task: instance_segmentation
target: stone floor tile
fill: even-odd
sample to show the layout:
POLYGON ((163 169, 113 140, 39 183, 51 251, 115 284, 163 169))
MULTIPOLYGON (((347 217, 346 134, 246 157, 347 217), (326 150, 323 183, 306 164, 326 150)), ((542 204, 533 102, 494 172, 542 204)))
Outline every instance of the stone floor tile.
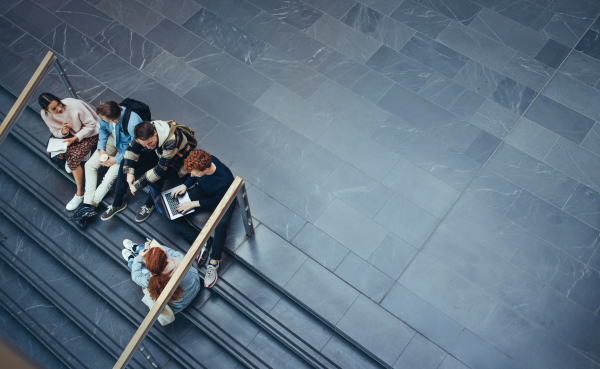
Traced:
POLYGON ((327 15, 324 15, 307 30, 307 34, 361 63, 366 62, 377 50, 381 45, 381 43, 367 36, 351 27, 346 25, 327 15))
POLYGON ((536 159, 509 145, 503 144, 489 162, 488 167, 495 172, 549 202, 561 208, 565 203, 577 185, 577 181, 560 171, 555 169, 555 165, 550 166, 536 159))
POLYGON ((326 345, 321 352, 341 367, 351 369, 378 369, 382 365, 378 363, 362 351, 356 350, 356 346, 349 342, 343 337, 336 333, 326 345))
MULTIPOLYGON (((26 59, 35 65, 39 65, 45 57, 48 51, 48 46, 39 41, 29 34, 25 32, 22 36, 15 40, 5 44, 11 48, 13 52, 7 52, 9 58, 17 55, 26 59)), ((10 71, 11 67, 10 64, 5 67, 6 68, 5 72, 10 71)), ((67 61, 67 60, 61 58, 60 62, 67 61)), ((56 72, 53 69, 51 73, 55 75, 56 72)))
POLYGON ((438 42, 423 35, 415 34, 400 51, 400 52, 435 70, 448 78, 453 78, 467 62, 469 58, 443 45, 438 42))
POLYGON ((313 141, 317 139, 327 128, 332 123, 335 118, 331 112, 321 109, 310 102, 303 99, 296 94, 278 84, 273 84, 255 103, 254 105, 313 141))
POLYGON ((398 194, 395 194, 377 215, 374 220, 416 248, 420 248, 439 223, 439 219, 409 201, 398 194))
POLYGON ((60 19, 47 11, 38 5, 29 0, 24 0, 12 7, 3 14, 9 20, 36 38, 41 39, 50 32, 62 23, 60 19))
POLYGON ((336 269, 334 273, 347 282, 375 302, 379 303, 388 292, 394 283, 391 278, 360 257, 355 254, 350 252, 336 269))
POLYGON ((559 136, 551 131, 524 117, 522 117, 514 128, 506 138, 506 142, 524 152, 539 160, 543 160, 546 156, 559 137, 559 136))
POLYGON ((462 199, 469 200, 475 200, 484 206, 496 211, 500 214, 505 214, 522 190, 522 188, 504 178, 487 167, 484 167, 463 194, 462 199))
POLYGON ((168 18, 174 22, 180 25, 186 21, 189 17, 201 8, 201 1, 189 0, 176 0, 168 3, 158 0, 141 0, 139 1, 152 9, 168 18))
POLYGON ((300 216, 310 222, 314 222, 328 206, 333 201, 334 196, 320 186, 309 180, 300 174, 286 166, 278 160, 270 157, 267 161, 249 180, 260 189, 300 216))
POLYGON ((112 18, 108 16, 93 6, 82 0, 72 0, 64 6, 56 11, 54 15, 58 17, 91 38, 95 37, 97 34, 108 26, 113 22, 112 18))
POLYGON ((563 210, 597 229, 600 222, 600 193, 581 183, 580 183, 575 190, 563 208, 563 210))
POLYGON ((121 58, 128 62, 137 68, 141 69, 147 65, 164 51, 153 43, 118 22, 114 22, 99 33, 94 39, 98 43, 121 58))
POLYGON ((600 61, 574 50, 567 58, 560 69, 560 72, 570 77, 594 87, 600 79, 600 61))
POLYGON ((478 94, 451 80, 437 72, 423 87, 419 92, 419 94, 447 110, 464 119, 470 119, 476 112, 482 104, 486 101, 485 97, 478 94))
POLYGON ((20 2, 22 0, 9 0, 0 4, 0 14, 3 14, 12 8, 20 2))
POLYGON ((129 96, 142 85, 147 84, 148 77, 143 73, 128 63, 111 53, 96 63, 93 67, 88 70, 89 74, 122 96, 129 96))
POLYGON ((182 59, 186 63, 237 94, 251 103, 254 103, 259 97, 263 95, 274 82, 223 51, 213 46, 207 42, 203 42, 186 57, 182 59))
POLYGON ((343 86, 349 88, 355 84, 360 79, 370 72, 372 71, 363 65, 344 55, 339 52, 334 50, 324 59, 317 65, 315 66, 315 70, 343 86))
POLYGON ((452 356, 451 355, 447 355, 438 368, 439 369, 464 369, 469 368, 461 362, 456 359, 452 356))
POLYGON ((588 25, 580 23, 580 20, 569 15, 555 14, 542 31, 545 35, 571 48, 575 46, 588 29, 588 25))
POLYGON ((495 3, 490 9, 504 16, 530 28, 536 31, 542 30, 551 19, 553 17, 554 13, 542 7, 528 1, 523 0, 520 0, 508 3, 495 3))
POLYGON ((369 258, 368 262, 391 277, 394 280, 398 279, 401 274, 415 256, 418 250, 392 233, 389 233, 369 258))
POLYGON ((311 367, 307 362, 303 360, 273 336, 262 329, 248 346, 248 349, 260 358, 265 362, 270 362, 273 366, 277 367, 295 369, 307 369, 311 367))
POLYGON ((396 362, 393 368, 404 368, 409 367, 414 368, 433 369, 437 369, 447 354, 446 352, 423 336, 421 334, 417 333, 396 362))
POLYGON ((471 28, 485 35, 490 38, 533 58, 546 43, 547 37, 542 34, 520 24, 495 12, 488 9, 483 9, 468 27, 471 28))
POLYGON ((423 252, 449 267, 456 272, 482 288, 524 316, 536 302, 544 287, 543 283, 516 267, 507 260, 500 257, 484 247, 478 244, 464 234, 446 224, 442 224, 437 229, 424 247, 423 252))
POLYGON ((185 29, 168 19, 164 19, 146 33, 145 38, 146 38, 164 49, 178 58, 185 57, 201 43, 203 42, 199 37, 185 29), (177 42, 173 42, 173 40, 177 40, 177 42))
POLYGON ((248 197, 253 216, 257 219, 264 225, 288 241, 291 241, 306 223, 306 221, 258 189, 254 185, 248 189, 248 197))
POLYGON ((304 0, 304 2, 321 11, 331 16, 336 19, 340 18, 355 4, 355 0, 304 0))
POLYGON ((470 158, 481 164, 485 164, 495 151, 500 144, 501 140, 485 131, 481 131, 466 150, 464 154, 470 158))
POLYGON ((600 232, 594 229, 561 210, 538 198, 527 191, 523 191, 516 200, 505 216, 543 239, 583 262, 588 260, 598 245, 598 236, 600 232))
POLYGON ((421 0, 420 3, 443 14, 449 18, 466 26, 468 26, 482 9, 482 7, 472 2, 463 0, 447 3, 440 0, 421 0))
POLYGON ((349 251, 348 249, 308 222, 291 242, 295 246, 316 261, 328 269, 333 272, 346 256, 349 251))
POLYGON ((315 9, 309 5, 299 0, 294 0, 283 2, 272 0, 249 0, 248 2, 290 24, 302 31, 306 31, 322 17, 323 13, 315 9))
POLYGON ((598 183, 599 169, 600 164, 597 160, 598 156, 583 148, 561 137, 552 148, 544 160, 550 165, 558 169, 579 181, 597 190, 600 190, 600 184, 598 183))
POLYGON ((209 299, 201 308, 200 311, 211 317, 211 321, 217 324, 237 339, 240 344, 247 347, 261 330, 260 326, 249 319, 244 319, 244 314, 217 294, 209 299))
POLYGON ((295 274, 308 258, 305 255, 267 228, 263 226, 257 228, 254 236, 246 241, 236 252, 236 256, 243 259, 255 269, 279 286, 284 286, 295 274))
POLYGON ((556 290, 584 307, 593 313, 597 312, 600 307, 600 293, 598 289, 600 282, 600 273, 591 268, 533 234, 529 234, 526 238, 517 252, 513 257, 511 262, 556 290))
POLYGON ((390 16, 392 18, 432 38, 436 38, 447 26, 451 21, 446 17, 420 4, 416 1, 408 0, 404 0, 400 5, 390 16))
POLYGON ((481 289, 459 275, 420 252, 415 259, 400 278, 398 282, 411 291, 464 326, 475 331, 480 331, 499 303, 481 289))
POLYGON ((310 310, 314 312, 325 320, 327 324, 336 325, 344 315, 360 294, 353 288, 313 260, 309 259, 285 286, 285 290, 310 310), (321 288, 315 289, 316 284, 321 288))
POLYGON ((519 365, 496 348, 469 330, 465 329, 460 336, 450 351, 452 355, 471 367, 477 368, 482 367, 493 369, 524 369, 519 365))
POLYGON ((600 61, 600 49, 599 34, 598 30, 594 30, 590 29, 585 34, 583 37, 575 47, 575 50, 579 51, 596 59, 600 61))
POLYGON ((506 218, 494 211, 480 204, 478 201, 469 199, 461 199, 453 208, 444 220, 444 222, 464 233, 483 246, 507 260, 511 258, 529 232, 514 222, 506 218))
POLYGON ((382 302, 381 306, 406 323, 433 342, 448 352, 464 328, 463 326, 410 291, 397 282, 382 302))
POLYGON ((271 311, 281 300, 283 295, 281 291, 272 285, 259 275, 240 262, 234 262, 231 267, 227 269, 226 275, 227 281, 262 309, 266 311, 271 311))
POLYGON ((541 91, 555 71, 556 70, 532 58, 519 53, 518 52, 500 72, 505 75, 526 86, 536 91, 541 91))
POLYGON ((376 104, 382 96, 391 88, 394 82, 378 73, 371 70, 370 72, 358 80, 352 85, 351 90, 359 95, 376 104))
POLYGON ((544 46, 535 57, 535 59, 547 65, 552 68, 557 69, 562 63, 569 53, 570 52, 570 48, 552 39, 549 39, 544 46))
POLYGON ((232 24, 237 27, 242 28, 253 18, 261 12, 261 10, 253 5, 244 0, 193 0, 193 2, 197 3, 208 10, 222 18, 227 22, 232 24))
MULTIPOLYGON (((109 55, 108 51, 92 40, 74 28, 64 23, 53 30, 41 40, 44 44, 69 60, 74 64, 86 71, 98 64, 103 57, 109 55)), ((138 77, 138 81, 129 83, 143 82, 142 77, 138 77)))
POLYGON ((488 99, 486 100, 468 122, 492 134, 502 140, 513 128, 519 118, 518 114, 503 107, 495 103, 488 99))
POLYGON ((322 184, 323 187, 337 197, 351 206, 360 211, 368 217, 372 219, 392 195, 392 191, 379 183, 367 175, 353 167, 346 162, 342 162, 329 176, 322 184))
POLYGON ((361 3, 357 3, 339 20, 342 22, 377 40, 395 50, 400 50, 415 33, 413 29, 384 15, 361 3))
POLYGON ((395 362, 400 355, 407 346, 415 334, 414 330, 407 326, 391 314, 364 296, 360 295, 339 322, 335 328, 342 333, 368 350, 381 361, 389 365, 395 362), (393 326, 393 330, 388 328, 393 326))
POLYGON ((591 101, 596 101, 600 96, 600 91, 561 73, 557 73, 552 79, 543 91, 545 95, 594 120, 600 120, 600 108, 591 101))
POLYGON ((141 70, 152 78, 180 96, 184 95, 203 80, 207 77, 197 70, 188 65, 173 55, 165 51, 141 70))
POLYGON ((134 31, 143 36, 152 28, 161 21, 164 17, 139 1, 133 0, 104 0, 97 5, 97 8, 134 31))
POLYGON ((437 40, 441 43, 474 60, 498 70, 505 66, 515 54, 514 50, 460 24, 453 22, 438 35, 437 40))
POLYGON ((214 46, 226 52, 247 65, 251 65, 267 47, 267 44, 244 31, 228 23, 221 18, 203 8, 202 8, 185 22, 182 26, 214 46))
POLYGON ((14 42, 19 39, 27 33, 15 24, 4 17, 0 17, 0 32, 1 30, 0 38, 0 42, 6 45, 10 45, 14 42))
POLYGON ((402 54, 392 49, 387 46, 383 45, 372 55, 365 64, 367 66, 399 84, 415 92, 421 89, 429 79, 434 74, 433 70, 402 54))
POLYGON ((451 148, 448 148, 442 155, 429 172, 433 175, 456 189, 463 192, 471 182, 482 166, 482 165, 463 154, 458 152, 451 148))
POLYGON ((368 258, 386 236, 388 231, 364 215, 338 199, 335 199, 331 204, 313 224, 318 228, 364 259, 368 258))
POLYGON ((400 159, 396 165, 381 182, 383 184, 410 201, 441 220, 456 201, 460 195, 460 192, 432 175, 410 163, 404 159, 400 159))

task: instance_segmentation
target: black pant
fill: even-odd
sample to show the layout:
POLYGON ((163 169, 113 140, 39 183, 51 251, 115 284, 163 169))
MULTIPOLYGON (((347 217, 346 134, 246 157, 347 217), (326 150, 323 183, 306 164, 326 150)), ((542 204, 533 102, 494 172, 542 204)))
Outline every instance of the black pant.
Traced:
MULTIPOLYGON (((136 164, 134 174, 137 179, 139 177, 144 173, 153 168, 157 165, 159 161, 158 157, 154 151, 147 152, 142 152, 136 164)), ((127 182, 127 176, 123 171, 124 159, 120 165, 119 171, 116 182, 115 191, 115 196, 113 202, 113 206, 119 206, 122 204, 124 196, 127 192, 129 188, 129 184, 127 182)), ((167 174, 150 186, 160 193, 161 192, 166 179, 176 174, 174 169, 169 168, 167 174)), ((154 205, 153 199, 149 193, 144 205, 150 208, 154 205)))
MULTIPOLYGON (((225 213, 218 225, 216 227, 212 244, 210 258, 214 260, 220 260, 222 256, 222 252, 227 236, 227 228, 236 203, 234 202, 225 213)), ((189 215, 173 220, 174 226, 185 240, 191 244, 195 241, 199 234, 200 233, 187 222, 186 217, 192 217, 194 213, 189 214, 189 215)), ((206 197, 206 196, 199 186, 195 186, 188 191, 191 201, 196 201, 206 197)), ((195 208, 196 211, 214 211, 214 208, 195 208)))

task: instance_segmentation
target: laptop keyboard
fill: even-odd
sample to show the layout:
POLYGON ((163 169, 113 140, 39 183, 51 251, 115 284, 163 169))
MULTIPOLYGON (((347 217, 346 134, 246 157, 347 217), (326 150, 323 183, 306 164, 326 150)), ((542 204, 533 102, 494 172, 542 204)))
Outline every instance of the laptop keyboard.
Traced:
POLYGON ((171 210, 171 214, 176 215, 180 213, 177 210, 178 204, 179 206, 179 202, 178 198, 173 198, 169 195, 166 195, 162 197, 165 198, 166 198, 167 205, 171 210))

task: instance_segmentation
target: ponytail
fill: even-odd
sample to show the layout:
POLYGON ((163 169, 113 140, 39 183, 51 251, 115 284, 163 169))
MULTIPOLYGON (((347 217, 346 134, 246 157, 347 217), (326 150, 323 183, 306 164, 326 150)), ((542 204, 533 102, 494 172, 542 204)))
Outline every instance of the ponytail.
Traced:
MULTIPOLYGON (((145 257, 146 268, 152 273, 152 275, 148 283, 148 288, 152 299, 156 301, 164 289, 172 277, 163 275, 161 274, 167 265, 167 258, 166 253, 164 250, 156 248, 151 248, 148 252, 145 257)), ((178 285, 169 302, 174 302, 179 300, 182 296, 184 291, 182 287, 178 285)))

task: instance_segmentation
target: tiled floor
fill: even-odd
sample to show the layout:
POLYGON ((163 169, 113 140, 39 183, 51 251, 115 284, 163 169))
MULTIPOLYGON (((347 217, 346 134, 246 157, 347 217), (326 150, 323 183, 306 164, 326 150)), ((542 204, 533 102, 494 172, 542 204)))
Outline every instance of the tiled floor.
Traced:
MULTIPOLYGON (((238 254, 253 259, 263 249, 265 274, 349 337, 362 337, 362 344, 391 367, 447 368, 600 368, 600 348, 600 105, 600 2, 589 0, 360 0, 81 0, 8 0, 0 3, 0 42, 37 64, 49 47, 57 53, 81 97, 93 103, 130 96, 150 104, 154 117, 175 120, 195 128, 201 146, 221 159, 250 184, 249 193, 253 214, 262 224, 254 241, 241 246, 238 254)), ((0 78, 22 88, 18 77, 25 65, 2 52, 0 78)), ((337 342, 329 342, 326 350, 336 350, 337 342)))

